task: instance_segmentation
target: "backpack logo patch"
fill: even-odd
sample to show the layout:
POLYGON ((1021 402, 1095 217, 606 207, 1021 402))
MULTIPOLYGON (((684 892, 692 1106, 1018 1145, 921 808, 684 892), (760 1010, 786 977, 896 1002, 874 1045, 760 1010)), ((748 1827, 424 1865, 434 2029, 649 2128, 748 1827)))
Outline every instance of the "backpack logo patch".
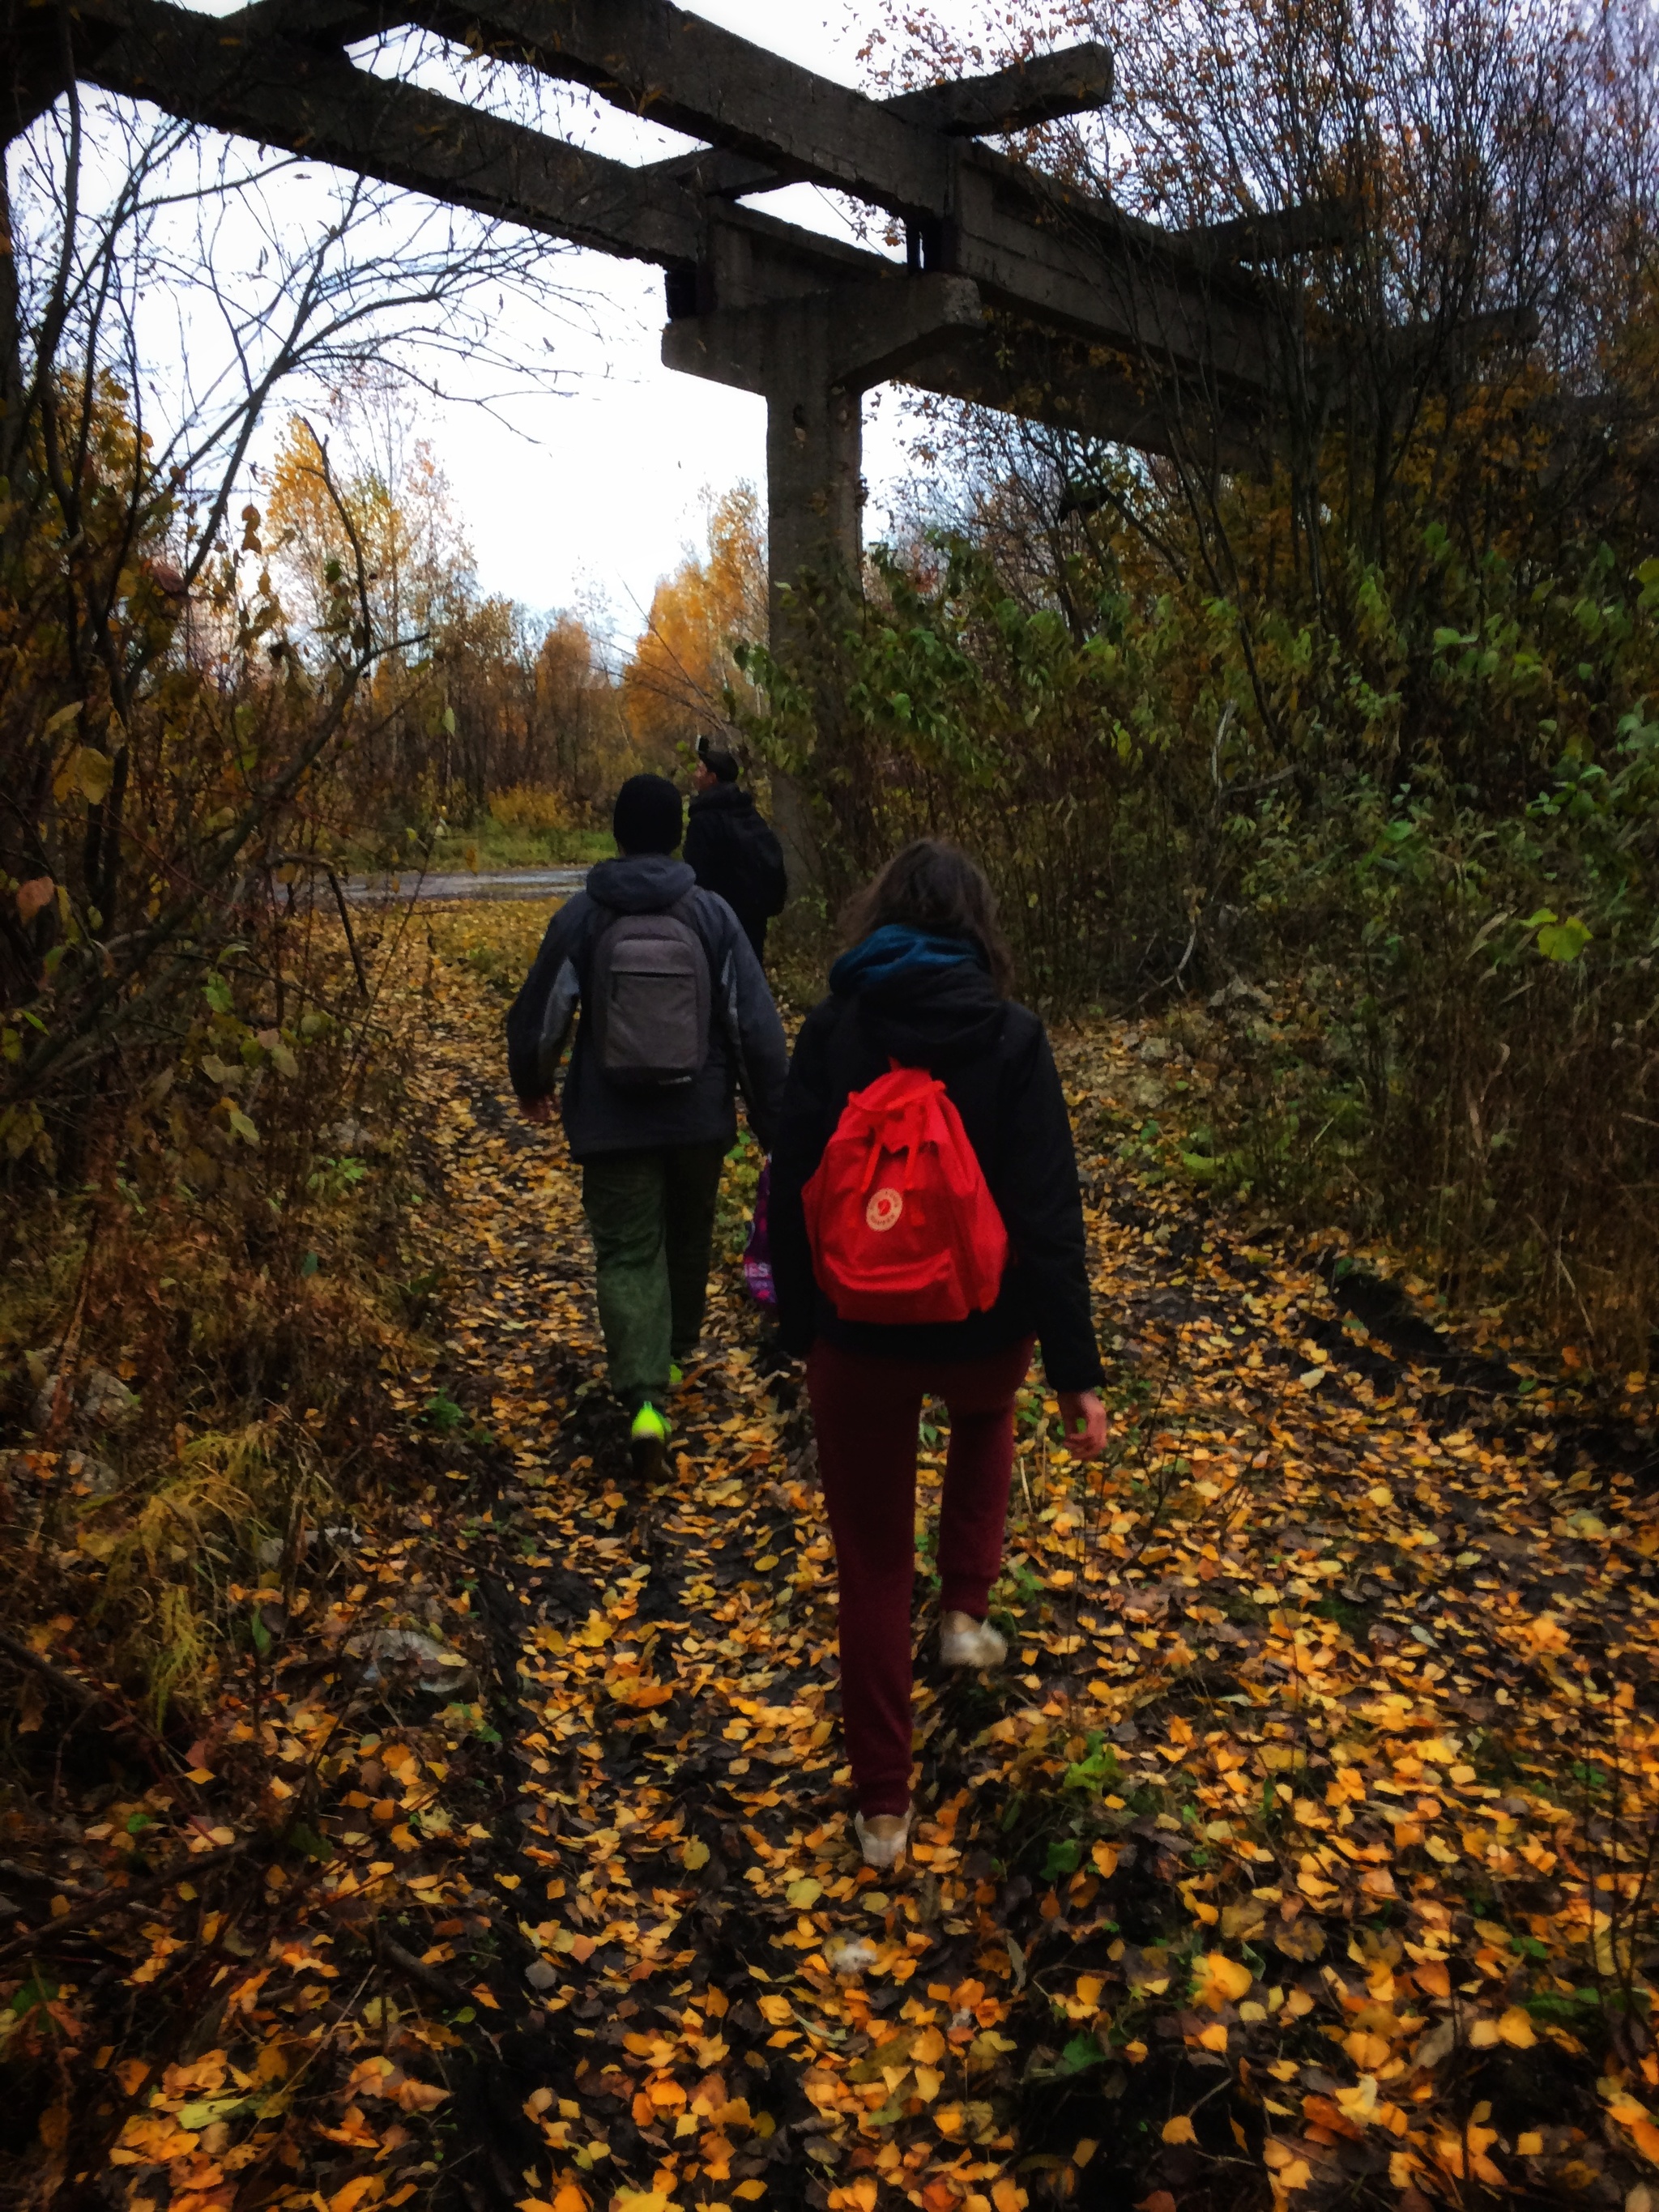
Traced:
POLYGON ((891 1186, 878 1189, 872 1194, 866 1209, 866 1221, 873 1231, 884 1232, 891 1230, 899 1219, 903 1209, 902 1194, 891 1186))

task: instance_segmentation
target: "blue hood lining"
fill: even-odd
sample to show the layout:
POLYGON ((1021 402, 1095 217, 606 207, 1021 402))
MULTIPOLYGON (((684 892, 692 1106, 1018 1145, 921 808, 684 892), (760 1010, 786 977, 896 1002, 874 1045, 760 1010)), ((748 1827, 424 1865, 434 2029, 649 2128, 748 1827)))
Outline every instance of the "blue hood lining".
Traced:
POLYGON ((829 976, 831 990, 842 994, 866 991, 902 977, 906 979, 945 972, 970 962, 988 971, 988 961, 975 939, 895 923, 884 925, 849 949, 835 963, 829 976))

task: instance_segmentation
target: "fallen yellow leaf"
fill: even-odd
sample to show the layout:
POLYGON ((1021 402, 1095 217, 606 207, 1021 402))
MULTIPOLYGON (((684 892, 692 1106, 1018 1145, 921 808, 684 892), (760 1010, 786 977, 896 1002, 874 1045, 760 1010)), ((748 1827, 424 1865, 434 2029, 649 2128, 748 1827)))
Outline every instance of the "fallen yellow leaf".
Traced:
POLYGON ((1249 1968, 1220 1953, 1211 1952, 1199 1962, 1196 2001, 1218 2011, 1226 2002, 1236 2002, 1245 1995, 1252 1984, 1253 1977, 1249 1968))
POLYGON ((1345 2118, 1353 2124, 1362 2126, 1367 2125, 1376 2114, 1378 2094, 1376 2080, 1373 2075, 1365 2074, 1356 2086, 1346 2088, 1339 2088, 1335 2094, 1335 2102, 1345 2118))

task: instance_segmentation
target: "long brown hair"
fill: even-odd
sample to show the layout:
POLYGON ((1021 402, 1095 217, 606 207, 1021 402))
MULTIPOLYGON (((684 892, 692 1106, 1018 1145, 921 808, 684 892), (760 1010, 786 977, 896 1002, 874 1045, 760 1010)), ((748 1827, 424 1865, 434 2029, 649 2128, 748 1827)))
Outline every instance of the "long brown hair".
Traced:
POLYGON ((1013 964, 1010 950, 998 924, 994 895, 981 869, 958 847, 940 839, 918 839, 902 849, 863 890, 854 895, 843 911, 842 926, 848 944, 855 944, 885 925, 896 924, 970 939, 981 950, 997 990, 1006 996, 1013 988, 1013 964))

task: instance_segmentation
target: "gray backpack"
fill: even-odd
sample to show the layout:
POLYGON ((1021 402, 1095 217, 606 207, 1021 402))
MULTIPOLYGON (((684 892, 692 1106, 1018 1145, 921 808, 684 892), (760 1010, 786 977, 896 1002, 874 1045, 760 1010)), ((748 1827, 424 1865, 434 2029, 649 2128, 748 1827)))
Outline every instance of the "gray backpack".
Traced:
POLYGON ((599 1063, 606 1077, 623 1089, 652 1090, 689 1085, 702 1069, 708 1057, 712 997, 709 957, 694 920, 696 894, 692 891, 663 911, 614 915, 600 931, 593 959, 588 997, 599 1063))

